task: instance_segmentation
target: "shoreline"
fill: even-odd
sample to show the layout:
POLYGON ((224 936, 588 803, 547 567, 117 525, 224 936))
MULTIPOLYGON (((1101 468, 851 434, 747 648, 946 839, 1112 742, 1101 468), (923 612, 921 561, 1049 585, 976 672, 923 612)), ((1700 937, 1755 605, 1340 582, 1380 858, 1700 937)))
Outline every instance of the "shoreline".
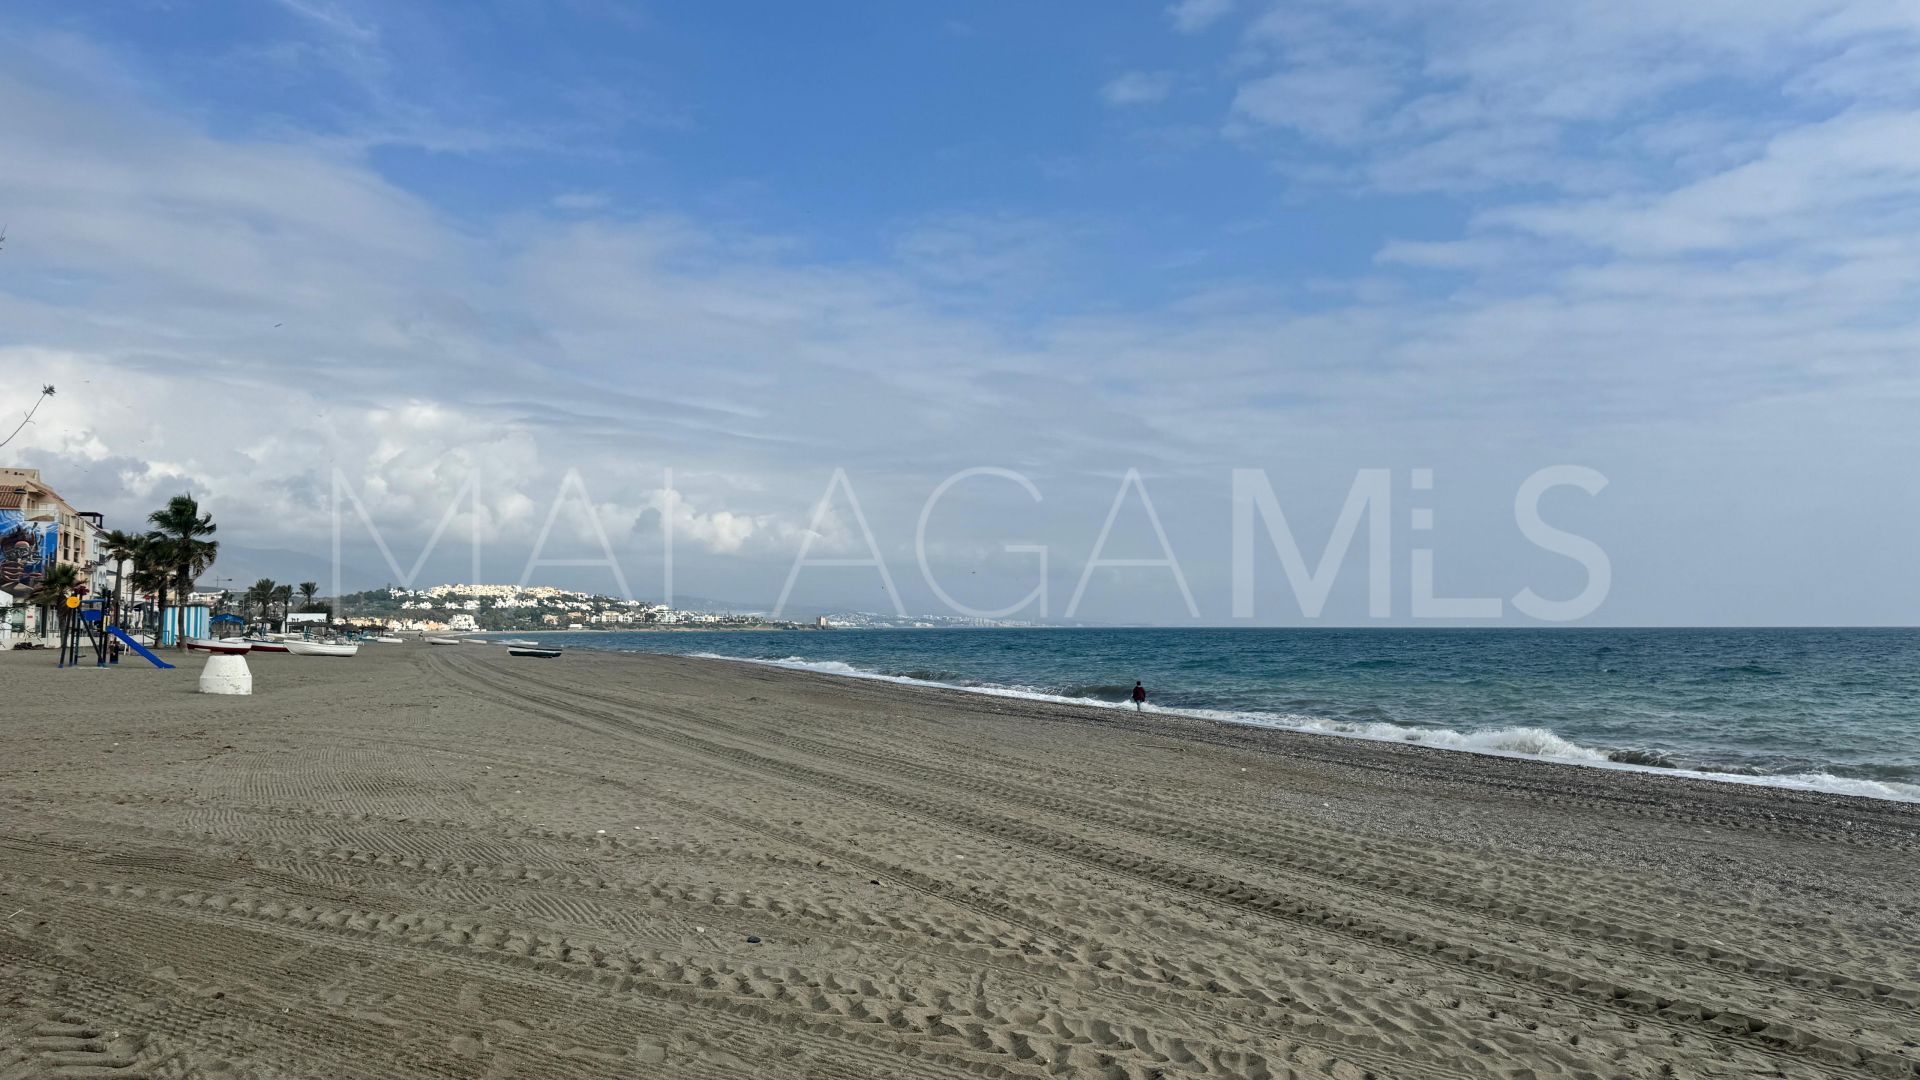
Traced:
MULTIPOLYGON (((1441 753, 1464 753, 1578 768, 1608 770, 1665 778, 1760 787, 1880 801, 1920 804, 1920 785, 1824 773, 1750 774, 1681 766, 1659 766, 1602 757, 1615 752, 1572 743, 1546 728, 1514 726, 1462 733, 1452 729, 1423 729, 1387 723, 1405 734, 1382 735, 1285 724, 1278 716, 1269 722, 1252 713, 1233 715, 1224 711, 1149 705, 1142 713, 1310 736, 1415 747, 1441 753), (1511 734, 1546 736, 1593 757, 1589 758, 1488 747, 1429 743, 1416 735, 1474 736, 1511 734), (1852 786, 1874 790, 1842 790, 1852 786)), ((838 678, 868 679, 905 686, 1044 702, 1093 709, 1127 711, 1127 703, 1033 692, 995 686, 965 686, 851 668, 845 671, 822 670, 822 662, 808 661, 791 662, 695 653, 687 657, 759 665, 838 678)))
MULTIPOLYGON (((1337 722, 1315 717, 1213 709, 1157 706, 1149 702, 1148 713, 1280 731, 1394 745, 1411 745, 1451 753, 1465 753, 1667 778, 1800 791, 1920 805, 1920 784, 1824 772, 1750 773, 1683 765, 1660 765, 1616 758, 1615 754, 1644 754, 1650 751, 1586 746, 1568 739, 1549 728, 1518 724, 1463 732, 1450 728, 1424 728, 1386 722, 1341 731, 1337 722), (1524 743, 1558 744, 1563 750, 1548 752, 1470 744, 1492 738, 1524 743), (1378 733, 1365 728, 1391 729, 1378 733)), ((840 678, 851 678, 977 695, 1039 701, 1097 709, 1125 709, 1128 703, 989 684, 969 686, 863 669, 844 662, 791 657, 779 660, 700 652, 668 654, 583 646, 578 651, 620 655, 675 655, 757 665, 840 678)))
MULTIPOLYGON (((602 655, 644 659, 666 659, 750 666, 823 681, 855 680, 898 687, 902 692, 957 696, 956 707, 964 708, 981 698, 1059 708, 1066 715, 1052 718, 1042 710, 1010 712, 1039 720, 1062 719, 1330 763, 1336 762, 1358 768, 1384 768, 1406 764, 1409 772, 1431 772, 1435 779, 1466 772, 1477 778, 1499 776, 1502 770, 1457 770, 1453 758, 1462 755, 1515 765, 1514 780, 1531 788, 1590 788, 1594 772, 1648 780, 1651 785, 1621 792, 1623 797, 1659 802, 1667 793, 1661 788, 1675 782, 1705 800, 1730 796, 1726 788, 1750 789, 1762 801, 1779 796, 1785 805, 1806 805, 1834 811, 1904 808, 1894 812, 1920 826, 1920 801, 1764 783, 1762 778, 1731 777, 1626 763, 1569 761, 1544 756, 1435 745, 1341 733, 1265 725, 1152 707, 1138 714, 1119 704, 950 685, 879 674, 820 671, 776 662, 705 654, 666 654, 605 651, 602 655), (1355 746, 1381 748, 1379 761, 1368 761, 1365 751, 1350 752, 1355 746), (1253 737, 1237 738, 1238 733, 1258 733, 1253 737)), ((1683 790, 1669 793, 1678 798, 1689 794, 1683 790)))
POLYGON ((195 695, 198 667, 57 671, 33 654, 0 655, 0 677, 48 707, 0 716, 0 974, 0 1074, 40 1075, 74 1053, 113 1068, 310 1077, 793 1077, 814 1080, 1197 1076, 1536 1076, 1914 1076, 1909 1018, 1920 1005, 1920 809, 1912 804, 1674 778, 885 683, 689 657, 572 651, 553 661, 414 643, 365 647, 356 658, 253 656, 254 697, 195 695))

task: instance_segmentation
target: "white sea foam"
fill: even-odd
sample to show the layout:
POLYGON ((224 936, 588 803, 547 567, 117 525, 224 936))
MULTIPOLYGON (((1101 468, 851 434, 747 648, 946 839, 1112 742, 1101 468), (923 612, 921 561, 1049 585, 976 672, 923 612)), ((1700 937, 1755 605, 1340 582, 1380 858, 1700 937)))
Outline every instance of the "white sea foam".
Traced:
MULTIPOLYGON (((1253 726, 1386 742, 1400 742, 1487 755, 1543 760, 1675 778, 1698 779, 1920 803, 1920 785, 1813 773, 1754 775, 1662 767, 1611 760, 1607 751, 1574 743, 1544 727, 1523 726, 1480 729, 1464 732, 1448 728, 1422 728, 1381 722, 1353 723, 1300 714, 1161 707, 1149 704, 1146 711, 1253 726)), ((755 659, 696 652, 699 657, 743 662, 839 676, 962 691, 975 694, 1113 709, 1128 709, 1130 702, 1051 694, 1033 687, 961 685, 867 671, 840 661, 817 661, 794 655, 783 659, 755 659)))
POLYGON ((1606 752, 1574 743, 1545 728, 1524 726, 1483 729, 1466 732, 1445 728, 1427 729, 1384 723, 1352 724, 1301 717, 1301 722, 1284 725, 1291 729, 1385 741, 1406 742, 1447 749, 1547 758, 1593 764, 1612 764, 1606 752))

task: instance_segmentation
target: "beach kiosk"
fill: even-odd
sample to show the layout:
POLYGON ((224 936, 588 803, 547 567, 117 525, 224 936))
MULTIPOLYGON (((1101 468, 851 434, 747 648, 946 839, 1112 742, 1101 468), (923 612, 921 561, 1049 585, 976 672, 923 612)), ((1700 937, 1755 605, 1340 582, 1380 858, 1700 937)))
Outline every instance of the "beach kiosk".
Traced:
POLYGON ((209 638, 212 618, 212 608, 201 603, 167 607, 162 618, 161 645, 174 645, 183 639, 209 638))

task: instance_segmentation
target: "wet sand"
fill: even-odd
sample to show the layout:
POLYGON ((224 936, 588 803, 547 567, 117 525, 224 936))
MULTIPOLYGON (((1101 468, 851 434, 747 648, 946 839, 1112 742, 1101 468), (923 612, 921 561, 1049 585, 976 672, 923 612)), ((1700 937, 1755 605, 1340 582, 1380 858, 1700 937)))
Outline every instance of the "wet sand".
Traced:
POLYGON ((255 697, 195 695, 198 668, 54 671, 48 654, 0 653, 0 1080, 33 1077, 1337 1077, 1920 1077, 1920 806, 1613 772, 920 689, 705 660, 580 654, 526 661, 489 646, 367 646, 356 659, 254 656, 255 697))

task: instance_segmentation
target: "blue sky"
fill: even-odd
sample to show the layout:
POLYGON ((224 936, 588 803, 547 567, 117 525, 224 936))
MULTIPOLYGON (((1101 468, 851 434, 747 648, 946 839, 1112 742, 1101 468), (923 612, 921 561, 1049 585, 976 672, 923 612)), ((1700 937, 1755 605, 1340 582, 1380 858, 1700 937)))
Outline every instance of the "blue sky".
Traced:
MULTIPOLYGON (((237 572, 306 576, 268 564, 327 555, 332 477, 354 485, 406 568, 468 475, 485 478, 479 515, 491 578, 517 580, 571 468, 595 511, 563 505, 544 555, 597 553, 596 516, 638 594, 658 593, 660 518, 674 519, 679 590, 769 605, 810 534, 815 556, 867 553, 847 506, 812 515, 834 469, 846 468, 908 607, 938 608, 914 560, 913 529, 927 494, 956 470, 993 465, 1027 474, 1045 498, 974 483, 943 502, 928 563, 983 609, 1026 595, 1034 575, 1004 544, 1047 545, 1054 618, 1075 588, 1124 474, 1139 469, 1206 622, 1229 622, 1232 468, 1268 469, 1304 548, 1317 555, 1360 468, 1393 469, 1394 618, 1407 618, 1411 549, 1432 547, 1448 595, 1576 594, 1584 570, 1518 535, 1513 493, 1536 468, 1577 463, 1609 478, 1602 494, 1553 493, 1547 517, 1609 552, 1614 588, 1591 622, 1911 623, 1920 592, 1902 540, 1920 523, 1911 474, 1920 343, 1920 14, 1893 0, 1699 4, 1201 0, 1148 4, 370 4, 344 0, 257 0, 247 3, 12 4, 0 17, 0 367, 62 392, 8 454, 121 521, 182 486, 202 494, 228 524, 237 572), (1409 486, 1415 468, 1437 470, 1432 495, 1409 486)), ((1170 574, 1108 567, 1090 577, 1084 618, 1192 622, 1170 574)), ((870 569, 804 573, 794 596, 817 606, 873 606, 870 569)), ((1332 621, 1366 621, 1365 558, 1356 548, 1326 610, 1332 621)), ((1158 550, 1143 506, 1117 516, 1109 558, 1158 550)), ((1299 621, 1275 565, 1262 562, 1259 622, 1299 621)), ((344 540, 355 575, 394 578, 362 534, 344 540)), ((594 568, 546 568, 537 576, 612 587, 594 568)), ((426 576, 460 576, 461 555, 429 555, 426 576)))
POLYGON ((1038 10, 839 5, 820 10, 751 4, 655 11, 622 4, 502 4, 440 9, 303 2, 125 6, 89 17, 49 4, 41 23, 77 35, 151 94, 198 115, 208 131, 229 138, 321 137, 361 146, 377 173, 473 229, 502 214, 560 208, 695 216, 714 227, 783 240, 805 261, 860 264, 891 259, 953 218, 1003 232, 1005 242, 1038 244, 1041 225, 1062 231, 1060 256, 1078 260, 1044 310, 1165 302, 1225 278, 1271 284, 1294 277, 1362 273, 1386 240, 1448 236, 1463 220, 1462 207, 1414 192, 1363 199, 1339 183, 1304 187, 1271 182, 1291 156, 1311 164, 1325 155, 1311 146, 1254 151, 1217 131, 1237 92, 1228 73, 1206 73, 1232 41, 1227 28, 1181 36, 1161 8, 1064 5, 1038 10), (1088 267, 1123 260, 1139 271, 1084 280, 1088 267))

